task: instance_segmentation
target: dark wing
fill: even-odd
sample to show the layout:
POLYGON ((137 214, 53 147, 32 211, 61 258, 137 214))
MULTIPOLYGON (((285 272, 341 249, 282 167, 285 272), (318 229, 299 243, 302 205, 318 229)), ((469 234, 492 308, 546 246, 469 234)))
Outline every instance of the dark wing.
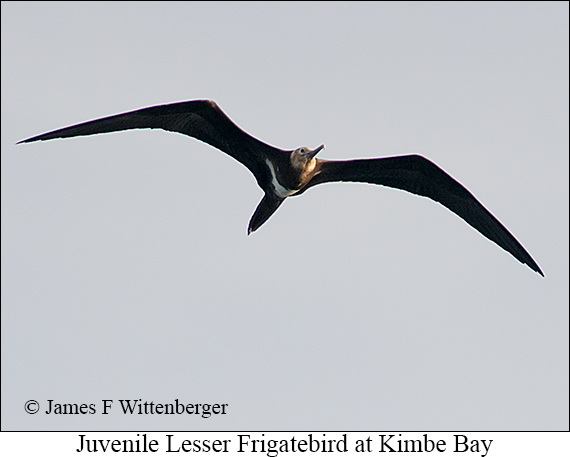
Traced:
POLYGON ((279 154, 280 150, 264 143, 251 136, 242 130, 230 119, 224 113, 215 102, 208 100, 196 100, 150 107, 87 122, 46 133, 21 141, 17 144, 44 140, 89 135, 134 129, 158 128, 187 135, 207 143, 225 152, 249 168, 256 177, 258 181, 266 179, 267 172, 264 158, 268 155, 279 154))
POLYGON ((367 159, 347 161, 320 161, 318 172, 308 184, 306 188, 325 182, 340 181, 366 182, 401 189, 422 196, 428 197, 442 204, 462 218, 485 236, 510 253, 521 262, 528 265, 533 270, 544 276, 540 268, 525 249, 505 227, 464 187, 458 182, 436 165, 423 157, 416 155, 373 159, 367 159))
POLYGON ((285 198, 278 198, 270 193, 266 193, 265 195, 258 205, 255 211, 250 220, 248 227, 248 235, 255 231, 270 218, 272 214, 276 211, 283 202, 285 198))

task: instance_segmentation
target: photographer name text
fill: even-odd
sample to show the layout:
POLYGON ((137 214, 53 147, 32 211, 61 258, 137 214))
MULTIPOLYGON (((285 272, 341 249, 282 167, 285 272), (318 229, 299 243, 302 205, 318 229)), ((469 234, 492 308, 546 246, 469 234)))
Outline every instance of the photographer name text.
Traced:
POLYGON ((177 399, 169 403, 161 403, 139 399, 101 400, 99 404, 91 403, 90 404, 84 403, 80 404, 76 403, 59 403, 51 399, 47 401, 45 414, 62 415, 78 415, 99 414, 106 415, 114 413, 121 413, 125 415, 159 415, 163 414, 168 415, 198 415, 203 418, 209 418, 213 415, 223 415, 227 414, 228 404, 191 403, 182 402, 177 399))

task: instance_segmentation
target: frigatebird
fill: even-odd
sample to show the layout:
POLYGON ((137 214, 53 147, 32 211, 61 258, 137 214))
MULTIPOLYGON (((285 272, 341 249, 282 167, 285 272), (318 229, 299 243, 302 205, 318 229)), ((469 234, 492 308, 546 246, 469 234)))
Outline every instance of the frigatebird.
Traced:
POLYGON ((489 239, 510 253, 518 260, 543 276, 543 272, 530 255, 516 239, 465 187, 432 162, 422 156, 414 155, 340 161, 322 160, 315 157, 325 146, 321 145, 314 149, 303 147, 292 150, 283 150, 269 145, 251 136, 240 128, 212 100, 195 100, 149 107, 90 121, 42 134, 19 142, 23 143, 136 129, 156 128, 184 134, 202 141, 226 153, 244 165, 252 172, 265 195, 257 207, 249 223, 248 234, 256 230, 269 219, 287 197, 301 194, 311 187, 325 182, 346 181, 370 183, 401 189, 417 195, 428 197, 451 210, 489 239))

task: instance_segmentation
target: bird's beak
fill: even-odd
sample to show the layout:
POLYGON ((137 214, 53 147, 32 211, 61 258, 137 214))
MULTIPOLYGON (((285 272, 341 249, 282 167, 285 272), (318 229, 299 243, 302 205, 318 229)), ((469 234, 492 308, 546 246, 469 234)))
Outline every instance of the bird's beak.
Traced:
POLYGON ((325 145, 323 144, 313 150, 308 152, 307 156, 312 159, 314 157, 323 149, 325 148, 325 145))

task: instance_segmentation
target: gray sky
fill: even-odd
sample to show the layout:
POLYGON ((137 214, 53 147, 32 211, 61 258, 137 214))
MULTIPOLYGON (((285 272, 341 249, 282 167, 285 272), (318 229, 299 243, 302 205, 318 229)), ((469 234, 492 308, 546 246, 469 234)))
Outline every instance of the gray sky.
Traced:
POLYGON ((404 429, 555 430, 568 429, 568 181, 568 3, 373 3, 247 4, 225 3, 2 3, 2 430, 404 429), (362 184, 326 184, 287 201, 259 231, 247 237, 247 223, 263 194, 246 167, 198 140, 163 131, 135 131, 14 146, 21 139, 83 121, 148 106, 199 98, 213 98, 239 126, 263 141, 286 149, 327 144, 320 157, 334 159, 416 154, 427 156, 466 186, 526 247, 547 276, 543 279, 442 206, 403 191, 362 184), (161 403, 229 403, 228 414, 216 417, 148 415, 101 414, 102 399, 139 399, 161 403), (96 404, 97 414, 79 416, 44 414, 48 402, 96 404), (23 405, 32 398, 40 403, 40 414, 27 415, 23 405))

